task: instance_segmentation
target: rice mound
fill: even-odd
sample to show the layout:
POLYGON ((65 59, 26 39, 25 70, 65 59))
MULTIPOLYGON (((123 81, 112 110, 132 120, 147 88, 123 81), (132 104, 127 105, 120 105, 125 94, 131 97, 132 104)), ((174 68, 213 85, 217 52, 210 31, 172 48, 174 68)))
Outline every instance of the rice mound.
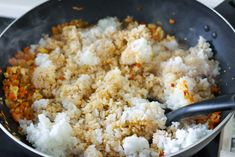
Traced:
POLYGON ((116 17, 108 17, 98 21, 96 25, 83 28, 68 26, 63 27, 62 32, 56 36, 44 36, 37 45, 31 45, 31 52, 36 54, 32 83, 36 88, 37 92, 34 96, 34 102, 32 106, 36 119, 31 121, 24 119, 19 120, 20 125, 28 140, 38 150, 57 157, 82 156, 88 157, 117 156, 140 157, 162 156, 162 152, 167 155, 178 151, 196 142, 210 132, 206 124, 194 124, 183 126, 172 124, 170 134, 165 125, 166 119, 164 112, 165 107, 176 109, 192 103, 214 97, 210 89, 215 83, 215 78, 219 73, 219 63, 212 59, 213 54, 209 44, 204 38, 200 36, 197 45, 188 49, 181 49, 174 36, 163 36, 164 32, 161 28, 150 25, 140 24, 131 20, 124 29, 116 17), (37 52, 41 48, 50 49, 49 53, 37 52), (148 97, 160 100, 160 102, 148 102, 148 97))

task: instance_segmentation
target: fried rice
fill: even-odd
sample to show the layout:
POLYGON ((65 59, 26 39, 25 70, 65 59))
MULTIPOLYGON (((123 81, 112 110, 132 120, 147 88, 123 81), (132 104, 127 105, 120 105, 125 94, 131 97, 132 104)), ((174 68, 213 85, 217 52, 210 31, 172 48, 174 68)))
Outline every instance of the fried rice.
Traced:
POLYGON ((163 29, 155 24, 141 24, 129 17, 121 22, 115 17, 107 17, 98 21, 96 25, 90 25, 81 20, 77 20, 53 27, 51 36, 46 35, 36 44, 22 50, 10 59, 11 66, 7 67, 5 74, 4 87, 6 102, 14 119, 19 122, 21 131, 26 135, 28 141, 38 150, 53 156, 60 157, 81 156, 88 157, 117 156, 140 157, 162 156, 176 152, 190 145, 210 133, 219 118, 219 114, 215 112, 213 116, 216 121, 210 118, 185 125, 174 123, 169 127, 165 127, 166 117, 163 110, 167 107, 174 110, 189 104, 211 98, 218 92, 215 79, 219 74, 219 62, 213 59, 213 53, 208 42, 203 37, 199 36, 198 42, 195 46, 188 49, 182 48, 174 37, 164 33, 163 29), (159 100, 150 102, 148 98, 159 100))

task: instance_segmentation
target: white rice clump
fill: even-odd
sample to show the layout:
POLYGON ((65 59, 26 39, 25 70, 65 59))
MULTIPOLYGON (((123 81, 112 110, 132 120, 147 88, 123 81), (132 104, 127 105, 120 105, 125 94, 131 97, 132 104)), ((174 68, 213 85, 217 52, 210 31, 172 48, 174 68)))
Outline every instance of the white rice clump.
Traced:
POLYGON ((42 99, 34 101, 34 104, 33 102, 32 107, 34 110, 35 111, 39 112, 41 110, 45 109, 49 103, 49 99, 42 99))
POLYGON ((151 120, 156 121, 158 125, 160 128, 164 128, 166 117, 164 113, 164 110, 161 108, 159 103, 157 102, 149 102, 145 99, 133 98, 132 101, 133 106, 128 108, 125 108, 120 119, 121 122, 123 123, 127 121, 132 122, 130 121, 141 120, 151 120))
POLYGON ((164 154, 167 155, 174 153, 191 145, 195 143, 200 139, 204 137, 208 134, 212 132, 212 130, 208 130, 208 128, 207 124, 200 124, 196 125, 190 125, 185 128, 179 129, 177 129, 175 133, 175 137, 171 137, 166 131, 162 131, 160 130, 156 132, 153 136, 153 143, 157 145, 158 145, 158 147, 163 149, 164 150, 164 154))
POLYGON ((95 54, 88 49, 86 50, 80 54, 79 65, 95 65, 99 64, 100 60, 95 54))
POLYGON ((125 154, 128 157, 137 157, 135 156, 144 157, 153 156, 153 157, 158 155, 157 153, 150 150, 150 147, 148 141, 143 137, 138 137, 135 135, 131 135, 133 136, 126 137, 123 141, 123 146, 125 154))
POLYGON ((121 62, 124 64, 144 63, 145 61, 146 63, 150 62, 153 56, 152 48, 151 46, 145 38, 141 38, 131 42, 127 47, 122 54, 121 58, 121 62))
POLYGON ((54 122, 52 122, 43 114, 38 115, 38 123, 34 125, 34 124, 30 123, 30 125, 25 125, 29 123, 28 122, 24 120, 20 121, 20 125, 26 133, 27 135, 27 140, 32 143, 34 147, 43 152, 46 152, 51 155, 60 157, 65 156, 68 152, 73 151, 77 151, 73 149, 75 148, 77 143, 78 143, 77 139, 73 136, 73 130, 70 124, 69 123, 69 118, 63 113, 59 113, 56 117, 54 122))
POLYGON ((197 45, 188 49, 181 49, 175 38, 169 35, 165 37, 162 28, 149 25, 143 25, 133 21, 124 30, 116 17, 109 17, 99 20, 96 25, 83 28, 72 26, 65 26, 55 38, 46 36, 36 45, 31 46, 31 52, 36 52, 35 67, 31 81, 36 88, 33 98, 32 108, 35 113, 34 121, 21 120, 20 125, 26 135, 29 142, 38 150, 56 157, 66 157, 79 156, 90 157, 115 156, 144 157, 159 156, 163 151, 165 155, 174 153, 191 145, 211 132, 205 124, 180 125, 175 123, 169 128, 165 127, 166 117, 163 109, 167 107, 174 110, 192 103, 215 97, 210 88, 215 85, 215 78, 219 73, 220 68, 218 62, 212 59, 213 54, 209 44, 203 37, 199 37, 197 45), (38 48, 52 50, 47 53, 40 52, 38 48), (148 98, 155 98, 160 101, 148 101, 148 98))

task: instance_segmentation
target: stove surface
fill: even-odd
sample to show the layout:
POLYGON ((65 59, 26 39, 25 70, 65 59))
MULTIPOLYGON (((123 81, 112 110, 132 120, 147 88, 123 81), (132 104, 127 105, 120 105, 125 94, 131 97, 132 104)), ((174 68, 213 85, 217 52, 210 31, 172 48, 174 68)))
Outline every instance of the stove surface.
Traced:
MULTIPOLYGON (((23 151, 28 151, 8 137, 0 128, 0 157, 31 157, 33 156, 29 156, 23 151)), ((218 155, 219 142, 220 136, 218 135, 214 140, 209 143, 206 147, 192 157, 217 157, 218 155)), ((0 16, 0 32, 2 32, 13 20, 14 19, 1 18, 0 16)))

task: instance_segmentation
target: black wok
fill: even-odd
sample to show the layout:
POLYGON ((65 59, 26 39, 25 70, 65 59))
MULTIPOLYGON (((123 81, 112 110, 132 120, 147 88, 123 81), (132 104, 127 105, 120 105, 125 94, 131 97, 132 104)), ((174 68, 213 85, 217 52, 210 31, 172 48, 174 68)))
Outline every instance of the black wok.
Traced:
MULTIPOLYGON (((207 39, 211 44, 217 60, 219 60, 221 68, 221 74, 217 80, 223 94, 233 93, 235 89, 235 34, 234 30, 229 23, 224 20, 217 12, 193 0, 119 0, 114 1, 108 0, 53 0, 40 5, 12 23, 1 35, 0 42, 0 66, 4 71, 8 63, 8 59, 16 53, 16 51, 26 46, 37 42, 43 33, 50 33, 50 28, 55 25, 77 18, 81 18, 91 23, 95 23, 98 19, 109 16, 116 16, 121 19, 125 18, 128 15, 132 16, 139 21, 149 23, 160 23, 168 34, 175 35, 178 40, 189 46, 195 45, 200 35, 207 39), (169 19, 171 18, 175 19, 176 23, 173 25, 169 24, 169 19), (75 6, 84 8, 81 10, 73 9, 75 6)), ((1 102, 0 106, 1 116, 1 122, 0 126, 2 130, 14 140, 22 146, 22 150, 26 151, 30 156, 45 156, 45 154, 39 152, 31 147, 24 137, 19 134, 17 130, 18 124, 13 121, 5 104, 1 102), (20 140, 13 136, 13 134, 20 138, 20 140)), ((172 155, 175 156, 191 156, 208 144, 221 130, 231 116, 232 112, 222 112, 222 121, 213 131, 213 132, 196 143, 185 149, 172 155)), ((229 15, 227 11, 231 10, 235 13, 235 9, 228 5, 227 10, 220 8, 218 9, 225 11, 223 15, 229 15)), ((1 84, 0 96, 4 99, 4 95, 1 84)), ((0 82, 4 79, 2 74, 0 82)), ((232 16, 227 16, 231 18, 232 20, 232 16)))

